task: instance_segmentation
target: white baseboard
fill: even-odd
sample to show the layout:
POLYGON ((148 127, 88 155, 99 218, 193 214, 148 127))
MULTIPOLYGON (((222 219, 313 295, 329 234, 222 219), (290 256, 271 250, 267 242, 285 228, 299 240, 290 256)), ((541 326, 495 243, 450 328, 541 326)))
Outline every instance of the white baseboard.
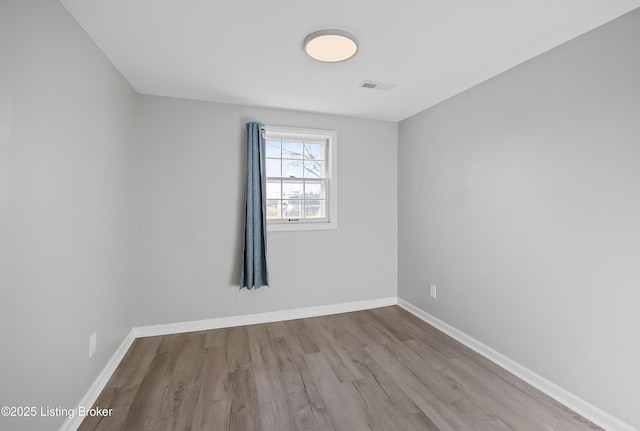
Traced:
MULTIPOLYGON (((74 411, 78 412, 80 407, 91 408, 135 339, 142 337, 172 334, 255 324, 289 320, 335 314, 389 306, 397 304, 397 297, 384 298, 288 310, 248 315, 234 316, 212 319, 132 328, 129 334, 118 348, 78 405, 74 411)), ((72 418, 68 418, 62 425, 59 431, 76 431, 84 418, 76 415, 72 418)))
POLYGON ((132 329, 123 341, 112 356, 102 371, 95 380, 87 392, 78 405, 75 410, 76 414, 72 417, 67 418, 59 430, 62 431, 75 431, 80 425, 84 418, 77 414, 80 408, 90 409, 93 405, 111 377, 135 339, 132 329))
POLYGON ((135 338, 142 337, 163 335, 197 331, 264 323, 328 315, 382 307, 397 304, 397 297, 384 298, 328 305, 286 310, 248 315, 234 316, 203 320, 132 328, 135 338))
POLYGON ((398 297, 397 302, 399 306, 448 335, 523 380, 542 392, 604 429, 611 431, 639 431, 638 429, 628 424, 541 376, 461 331, 408 302, 398 297))

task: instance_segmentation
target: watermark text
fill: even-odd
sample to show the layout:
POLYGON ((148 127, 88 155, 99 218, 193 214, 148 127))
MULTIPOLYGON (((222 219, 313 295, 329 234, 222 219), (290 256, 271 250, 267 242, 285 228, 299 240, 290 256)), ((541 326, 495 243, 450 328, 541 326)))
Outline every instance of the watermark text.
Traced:
POLYGON ((114 413, 112 408, 102 408, 98 407, 88 408, 82 406, 75 408, 70 408, 43 406, 5 406, 0 409, 0 415, 4 417, 66 417, 68 418, 93 416, 104 417, 110 416, 114 413))

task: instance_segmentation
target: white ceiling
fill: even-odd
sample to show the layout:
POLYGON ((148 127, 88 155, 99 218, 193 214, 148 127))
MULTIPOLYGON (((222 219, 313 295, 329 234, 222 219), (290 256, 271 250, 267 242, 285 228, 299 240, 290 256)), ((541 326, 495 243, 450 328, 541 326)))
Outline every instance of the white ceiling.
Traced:
POLYGON ((321 112, 384 120, 399 121, 640 6, 640 0, 399 0, 392 1, 342 0, 59 0, 63 4, 135 89, 140 93, 193 99, 321 112), (301 43, 310 32, 327 28, 339 28, 355 34, 360 43, 359 52, 350 61, 330 64, 317 62, 304 55, 301 43), (383 91, 359 88, 363 79, 395 84, 394 89, 383 91))

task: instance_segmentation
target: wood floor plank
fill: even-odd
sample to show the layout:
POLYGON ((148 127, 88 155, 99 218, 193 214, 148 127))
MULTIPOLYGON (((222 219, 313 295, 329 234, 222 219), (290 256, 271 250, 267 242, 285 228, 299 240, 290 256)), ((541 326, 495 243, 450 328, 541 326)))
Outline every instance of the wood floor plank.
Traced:
POLYGON ((384 344, 382 345, 398 343, 402 341, 389 331, 389 330, 381 319, 375 317, 375 315, 367 313, 362 313, 362 329, 371 335, 369 336, 375 341, 368 344, 369 345, 384 344))
POLYGON ((338 378, 334 373, 323 352, 305 355, 304 362, 312 378, 314 385, 318 391, 327 407, 328 414, 336 431, 371 431, 369 415, 367 414, 366 409, 355 389, 350 383, 341 383, 338 378))
MULTIPOLYGON (((456 379, 453 375, 425 360, 408 347, 406 343, 399 343, 395 348, 393 353, 399 361, 406 365, 408 369, 432 390, 437 396, 442 405, 455 407, 455 415, 448 414, 449 421, 454 420, 458 429, 464 426, 476 430, 497 430, 512 431, 511 427, 493 414, 486 404, 477 403, 471 392, 469 392, 462 381, 456 379)), ((442 412, 451 412, 444 408, 442 412)))
POLYGON ((316 344, 321 350, 337 378, 342 382, 346 382, 363 378, 364 377, 356 365, 351 360, 347 352, 337 344, 336 335, 335 331, 323 324, 322 318, 309 319, 307 326, 310 332, 313 336, 316 344))
MULTIPOLYGON (((127 414, 138 392, 139 387, 133 386, 127 388, 118 390, 117 396, 115 398, 108 408, 112 409, 112 416, 104 417, 102 418, 93 431, 99 431, 122 430, 126 429, 124 426, 127 416, 127 414)), ((90 419, 86 417, 77 431, 88 431, 92 428, 86 426, 90 419)), ((102 407, 102 404, 95 403, 99 406, 102 407)))
POLYGON ((400 420, 405 416, 397 400, 392 399, 385 390, 375 378, 365 378, 351 382, 362 398, 365 407, 372 420, 370 425, 373 430, 384 431, 402 431, 407 430, 411 431, 407 424, 400 420))
POLYGON ((304 355, 301 356, 293 356, 292 361, 295 366, 295 370, 298 374, 298 378, 290 380, 296 384, 289 391, 289 398, 298 428, 300 429, 336 431, 327 412, 328 409, 322 396, 315 387, 312 377, 303 360, 304 355))
POLYGON ((236 370, 250 368, 251 364, 251 356, 248 335, 248 331, 246 326, 240 326, 242 327, 229 328, 227 338, 227 366, 229 371, 232 372, 236 370))
POLYGON ((292 350, 295 350, 297 354, 316 353, 320 351, 314 340, 307 330, 304 319, 297 319, 295 320, 290 320, 285 322, 285 325, 289 331, 289 335, 285 337, 292 350))
POLYGON ((378 335, 367 329, 367 313, 360 310, 359 312, 347 313, 340 315, 343 320, 343 324, 361 344, 363 348, 370 345, 380 344, 381 340, 378 335))
POLYGON ((304 389, 302 373, 298 364, 286 343, 284 338, 278 338, 273 341, 272 346, 274 355, 277 357, 279 369, 283 387, 286 392, 289 393, 297 392, 304 389))
POLYGON ((366 349, 375 360, 379 362, 382 366, 398 385, 431 421, 436 425, 438 429, 445 431, 457 431, 456 426, 460 426, 459 430, 469 430, 471 429, 462 423, 458 424, 453 414, 451 414, 449 406, 443 404, 438 401, 438 396, 426 385, 383 346, 371 346, 366 349))
POLYGON ((291 406, 286 398, 283 399, 273 400, 260 404, 260 411, 263 430, 296 430, 297 428, 294 416, 291 410, 291 406))
POLYGON ((86 417, 78 430, 84 431, 153 430, 218 431, 509 431, 593 431, 601 429, 488 360, 398 307, 394 306, 337 315, 136 339, 95 403, 97 407, 114 409, 111 417, 86 417))
POLYGON ((256 431, 261 429, 260 407, 258 399, 253 370, 249 368, 247 369, 237 369, 231 373, 230 379, 231 381, 231 405, 229 430, 234 431, 256 431))
POLYGON ((289 335, 289 330, 284 322, 273 322, 265 324, 265 325, 269 334, 270 338, 274 339, 283 337, 289 335))
POLYGON ((346 355, 359 372, 364 378, 377 378, 385 375, 385 371, 367 352, 364 348, 360 349, 352 349, 346 348, 345 351, 346 355))
POLYGON ((408 428, 414 431, 442 431, 430 420, 421 410, 419 412, 412 414, 406 416, 402 418, 403 423, 407 424, 408 428))
POLYGON ((267 404, 272 401, 276 401, 286 399, 286 393, 280 364, 273 350, 271 338, 268 331, 267 325, 252 325, 247 328, 249 340, 249 346, 251 355, 252 367, 254 371, 259 402, 267 404))
POLYGON ((159 430, 190 431, 193 425, 194 413, 198 401, 204 364, 204 359, 206 352, 204 345, 206 334, 198 333, 182 334, 182 342, 179 353, 177 352, 175 365, 171 372, 171 378, 166 388, 166 395, 163 400, 160 415, 156 418, 154 429, 159 430))
POLYGON ((167 390, 171 381, 171 375, 176 359, 176 353, 180 351, 183 341, 176 335, 163 337, 153 360, 146 375, 142 381, 134 398, 128 410, 127 415, 123 423, 122 429, 141 430, 153 430, 155 421, 161 413, 162 406, 167 395, 167 390))
POLYGON ((230 332, 231 332, 231 328, 223 328, 207 331, 204 348, 211 348, 221 346, 226 346, 228 337, 230 332))
POLYGON ((376 381, 381 387, 394 404, 395 408, 401 416, 406 416, 416 414, 422 411, 417 406, 389 375, 386 374, 381 376, 376 377, 376 381))
POLYGON ((206 349, 203 367, 201 371, 199 395, 194 412, 194 420, 192 426, 192 431, 207 430, 228 430, 230 426, 231 396, 230 384, 229 379, 230 375, 227 371, 227 353, 226 346, 222 345, 206 349))
POLYGON ((382 308, 372 309, 370 314, 373 320, 384 326, 385 329, 400 341, 406 341, 414 338, 419 334, 415 333, 411 333, 410 329, 412 329, 407 323, 407 322, 399 318, 399 310, 387 307, 382 308))
POLYGON ((136 339, 119 365, 130 363, 136 363, 137 367, 118 366, 107 386, 124 389, 133 386, 139 385, 146 374, 147 370, 154 358, 162 340, 161 336, 155 337, 148 337, 141 339, 136 339))

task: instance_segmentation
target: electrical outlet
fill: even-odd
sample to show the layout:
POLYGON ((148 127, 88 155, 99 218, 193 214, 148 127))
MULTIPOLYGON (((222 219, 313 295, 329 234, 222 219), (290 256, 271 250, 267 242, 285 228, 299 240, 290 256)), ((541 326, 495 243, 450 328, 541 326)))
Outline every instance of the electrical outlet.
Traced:
POLYGON ((436 299, 437 295, 437 286, 434 284, 429 284, 429 294, 432 298, 436 299))
POLYGON ((97 335, 95 331, 90 337, 89 342, 89 356, 90 358, 95 354, 97 346, 97 335))

